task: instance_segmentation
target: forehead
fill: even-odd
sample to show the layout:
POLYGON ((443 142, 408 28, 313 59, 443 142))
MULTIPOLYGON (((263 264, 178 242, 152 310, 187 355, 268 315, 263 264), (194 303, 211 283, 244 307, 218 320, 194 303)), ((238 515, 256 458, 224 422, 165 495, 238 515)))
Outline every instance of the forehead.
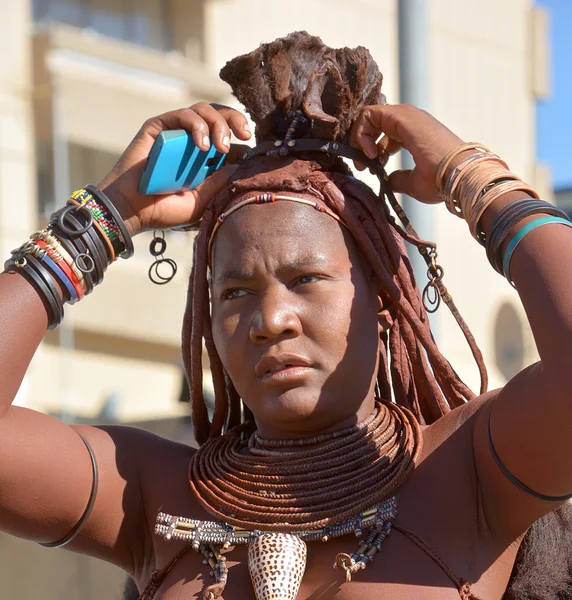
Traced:
POLYGON ((353 252, 351 237, 335 219, 307 205, 288 201, 278 201, 268 204, 254 204, 248 205, 231 214, 217 232, 213 246, 213 271, 238 262, 252 262, 290 259, 294 257, 310 259, 314 258, 329 259, 348 259, 353 252))

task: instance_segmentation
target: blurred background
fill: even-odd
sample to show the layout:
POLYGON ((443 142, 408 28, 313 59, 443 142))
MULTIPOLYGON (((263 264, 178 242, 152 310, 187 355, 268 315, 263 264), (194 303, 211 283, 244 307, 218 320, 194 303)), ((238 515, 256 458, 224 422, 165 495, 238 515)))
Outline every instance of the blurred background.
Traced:
MULTIPOLYGON (((572 83, 567 79, 572 59, 572 2, 565 0, 371 0, 0 0, 0 247, 3 257, 39 228, 74 188, 100 181, 147 118, 201 100, 237 105, 217 73, 227 60, 292 31, 305 29, 333 47, 362 45, 369 48, 384 75, 384 91, 390 103, 409 102, 429 110, 465 140, 479 140, 499 154, 544 197, 572 211, 572 155, 567 145, 572 136, 572 83)), ((148 280, 150 235, 137 238, 135 258, 110 267, 104 285, 82 303, 66 309, 66 319, 58 331, 48 333, 34 359, 16 401, 20 405, 44 411, 69 422, 130 424, 191 443, 186 387, 181 367, 180 333, 192 247, 190 234, 167 233, 168 256, 177 260, 180 272, 168 286, 155 286, 148 280)), ((533 340, 515 292, 488 264, 482 250, 468 235, 465 224, 442 208, 422 208, 405 199, 406 209, 422 236, 437 241, 446 283, 483 350, 494 388, 536 359, 533 340)), ((4 598, 79 599, 120 599, 124 575, 104 563, 0 535, 0 572, 4 598)), ((431 320, 438 344, 468 384, 478 391, 477 373, 468 348, 444 307, 431 320)), ((399 157, 388 168, 399 168, 399 157)))

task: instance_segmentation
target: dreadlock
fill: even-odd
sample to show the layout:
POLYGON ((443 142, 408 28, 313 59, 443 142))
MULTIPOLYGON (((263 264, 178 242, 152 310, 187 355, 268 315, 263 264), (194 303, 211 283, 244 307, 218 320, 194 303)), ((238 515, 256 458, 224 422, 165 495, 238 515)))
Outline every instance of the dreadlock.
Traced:
MULTIPOLYGON (((388 333, 382 334, 377 380, 380 395, 410 409, 421 424, 428 424, 475 396, 440 352, 431 334, 429 320, 404 242, 412 242, 426 257, 429 244, 419 239, 389 191, 384 190, 406 230, 397 224, 387 204, 379 200, 369 187, 355 179, 343 161, 330 154, 311 152, 285 156, 283 152, 270 152, 276 156, 248 160, 236 171, 228 187, 216 197, 205 212, 196 239, 183 326, 183 359, 192 399, 192 414, 195 436, 200 444, 243 422, 252 422, 253 418, 224 369, 214 344, 211 325, 208 282, 209 240, 219 216, 246 192, 296 192, 318 199, 339 216, 352 235, 380 285, 379 291, 385 303, 393 308, 394 322, 388 333), (209 419, 203 391, 203 340, 208 354, 215 392, 214 416, 209 419)), ((320 39, 299 31, 230 61, 221 71, 221 78, 230 84, 236 97, 246 108, 256 126, 257 143, 296 139, 312 139, 346 141, 351 126, 363 106, 386 102, 381 90, 382 76, 367 49, 333 49, 324 45, 320 39)), ((552 560, 557 550, 547 551, 552 544, 563 557, 564 545, 568 549, 572 509, 569 503, 539 520, 528 532, 520 548, 505 598, 540 600, 572 598, 570 588, 572 565, 552 560)), ((451 309, 468 341, 481 373, 481 394, 486 390, 486 373, 482 357, 468 328, 456 310, 438 276, 436 288, 451 309)))
MULTIPOLYGON (((353 178, 341 158, 323 153, 309 152, 292 156, 280 154, 247 161, 235 172, 229 186, 214 199, 203 217, 195 242, 195 251, 183 328, 183 357, 192 397, 192 413, 196 439, 200 444, 241 422, 244 416, 239 395, 224 370, 213 341, 209 303, 208 270, 208 245, 218 218, 242 194, 253 191, 298 192, 318 199, 339 216, 352 235, 378 281, 382 300, 395 309, 394 324, 381 347, 380 366, 377 378, 382 397, 391 398, 411 410, 422 424, 428 424, 474 397, 440 352, 432 336, 429 321, 403 240, 423 243, 397 226, 388 206, 380 201, 369 187, 353 178), (208 354, 215 392, 214 413, 210 421, 203 393, 203 340, 208 354)), ((264 44, 253 52, 230 61, 221 71, 221 77, 230 83, 236 96, 245 106, 256 125, 256 138, 259 143, 293 137, 345 141, 352 123, 363 106, 385 100, 380 92, 382 77, 368 50, 364 48, 334 50, 324 45, 319 38, 300 32, 269 44, 264 44)))

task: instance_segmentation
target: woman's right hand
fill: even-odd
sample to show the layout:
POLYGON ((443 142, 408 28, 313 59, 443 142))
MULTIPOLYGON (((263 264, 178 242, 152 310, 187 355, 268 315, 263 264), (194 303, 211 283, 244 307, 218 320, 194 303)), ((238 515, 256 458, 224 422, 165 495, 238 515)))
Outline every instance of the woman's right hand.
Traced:
POLYGON ((410 105, 374 105, 364 107, 354 123, 350 133, 350 145, 360 149, 371 159, 378 157, 383 162, 392 154, 403 148, 409 151, 413 157, 416 167, 412 170, 398 170, 390 174, 389 182, 394 192, 406 194, 422 202, 431 204, 443 201, 436 187, 437 169, 442 159, 453 149, 463 144, 462 140, 440 122, 425 111, 410 105), (376 142, 383 133, 381 140, 376 142))
POLYGON ((136 136, 123 153, 113 168, 97 186, 109 197, 121 214, 131 235, 150 229, 165 229, 187 225, 199 220, 209 202, 227 183, 236 168, 232 163, 241 157, 248 146, 230 143, 231 130, 239 140, 247 140, 251 137, 246 118, 240 112, 225 106, 200 102, 191 107, 169 112, 152 118, 145 122, 136 136), (141 195, 137 191, 147 158, 157 137, 163 130, 184 129, 191 133, 195 144, 202 150, 208 150, 211 137, 217 150, 228 155, 225 166, 208 177, 195 189, 174 194, 162 195, 141 195))

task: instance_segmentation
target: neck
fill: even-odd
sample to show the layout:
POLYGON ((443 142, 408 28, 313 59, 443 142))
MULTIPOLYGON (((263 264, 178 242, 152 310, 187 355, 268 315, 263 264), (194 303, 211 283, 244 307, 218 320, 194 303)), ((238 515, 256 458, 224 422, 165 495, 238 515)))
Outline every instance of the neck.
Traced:
POLYGON ((298 430, 283 429, 257 421, 257 430, 254 438, 262 445, 282 448, 294 452, 310 446, 318 446, 326 442, 330 439, 342 435, 345 431, 362 425, 371 417, 375 409, 375 401, 374 396, 362 403, 358 410, 332 424, 324 424, 324 426, 302 431, 298 430))

